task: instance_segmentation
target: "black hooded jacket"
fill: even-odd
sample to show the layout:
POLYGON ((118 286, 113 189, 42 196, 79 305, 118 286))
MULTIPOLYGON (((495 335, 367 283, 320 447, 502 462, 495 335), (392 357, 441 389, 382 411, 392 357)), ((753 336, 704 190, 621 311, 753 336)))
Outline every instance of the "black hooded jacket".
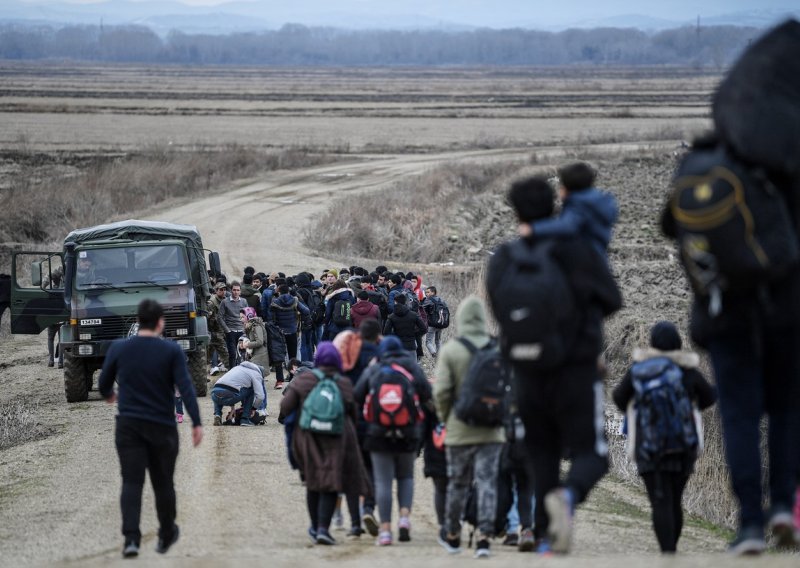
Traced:
POLYGON ((384 335, 394 335, 398 337, 406 350, 412 351, 416 351, 416 336, 427 332, 427 327, 418 313, 411 312, 407 306, 397 303, 392 314, 388 318, 384 328, 384 335))

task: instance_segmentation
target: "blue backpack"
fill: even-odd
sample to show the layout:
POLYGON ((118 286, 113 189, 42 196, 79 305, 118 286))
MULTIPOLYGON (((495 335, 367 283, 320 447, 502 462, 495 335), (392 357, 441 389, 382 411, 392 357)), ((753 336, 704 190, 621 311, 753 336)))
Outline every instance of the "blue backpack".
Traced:
POLYGON ((638 465, 656 465, 665 456, 696 452, 698 447, 698 436, 694 421, 692 403, 682 383, 683 372, 677 365, 666 357, 657 357, 634 364, 631 370, 635 392, 634 405, 636 412, 636 439, 635 456, 638 465))

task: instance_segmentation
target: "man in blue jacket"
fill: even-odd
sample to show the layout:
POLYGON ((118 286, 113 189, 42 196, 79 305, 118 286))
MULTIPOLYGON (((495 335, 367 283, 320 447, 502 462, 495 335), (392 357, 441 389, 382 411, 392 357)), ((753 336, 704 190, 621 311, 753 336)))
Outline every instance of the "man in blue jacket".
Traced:
POLYGON ((193 424, 192 441, 195 448, 202 442, 203 432, 197 401, 182 349, 176 343, 160 338, 164 328, 163 308, 153 300, 145 299, 138 306, 139 335, 112 343, 107 354, 99 381, 99 392, 110 405, 118 401, 115 441, 121 467, 122 479, 121 502, 124 540, 123 557, 134 557, 138 555, 141 538, 140 523, 142 493, 146 469, 149 473, 155 496, 156 507, 160 526, 156 551, 163 554, 179 539, 179 527, 175 524, 176 500, 173 478, 179 446, 175 415, 175 388, 179 391, 193 424), (115 379, 118 385, 118 393, 113 392, 115 379))

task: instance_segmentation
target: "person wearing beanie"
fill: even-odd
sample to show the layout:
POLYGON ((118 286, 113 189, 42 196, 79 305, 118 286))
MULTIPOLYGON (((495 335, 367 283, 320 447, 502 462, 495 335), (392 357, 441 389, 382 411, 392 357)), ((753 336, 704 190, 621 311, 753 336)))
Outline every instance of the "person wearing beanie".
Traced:
MULTIPOLYGON (((371 492, 359 449, 355 427, 358 409, 353 396, 353 387, 350 381, 341 377, 342 360, 336 347, 330 342, 323 342, 318 346, 314 359, 315 368, 326 376, 333 377, 340 391, 344 406, 345 420, 342 434, 335 436, 318 434, 296 427, 292 433, 291 451, 305 482, 308 511, 311 523, 307 531, 313 542, 319 545, 333 545, 337 543, 329 531, 339 493, 366 495, 371 492)), ((279 422, 283 423, 295 412, 299 425, 305 400, 320 380, 313 370, 301 367, 285 391, 280 406, 279 422)))
POLYGON ((380 516, 380 527, 370 526, 365 517, 365 524, 370 533, 378 532, 378 545, 383 546, 391 545, 393 541, 391 526, 393 497, 392 492, 393 481, 397 479, 397 496, 399 507, 398 533, 400 542, 410 541, 411 524, 410 520, 414 489, 414 464, 422 439, 424 423, 418 419, 400 430, 402 437, 382 424, 378 417, 381 413, 380 406, 384 396, 390 399, 394 382, 399 374, 405 386, 409 382, 420 408, 405 408, 412 417, 420 411, 431 407, 431 385, 415 358, 396 337, 385 337, 380 343, 378 350, 378 361, 365 369, 355 388, 355 398, 362 407, 367 405, 365 417, 371 413, 375 418, 367 424, 367 431, 362 448, 370 453, 374 482, 375 498, 380 516), (388 394, 377 396, 385 390, 388 394))
POLYGON ((357 300, 351 310, 351 318, 352 316, 353 327, 360 328, 361 322, 367 319, 373 319, 376 321, 380 321, 380 312, 379 307, 370 301, 369 294, 366 290, 362 290, 357 293, 357 300))
MULTIPOLYGON (((654 459, 647 458, 640 448, 644 437, 637 426, 637 414, 653 410, 636 406, 637 392, 645 388, 642 383, 650 384, 669 369, 678 369, 681 375, 681 383, 683 394, 697 410, 704 410, 716 402, 716 391, 705 379, 698 369, 700 359, 697 353, 682 350, 681 337, 675 325, 667 320, 655 324, 651 330, 649 348, 634 350, 633 357, 634 363, 613 392, 613 400, 620 411, 628 415, 627 424, 630 448, 636 457, 637 470, 643 479, 651 505, 653 526, 662 553, 671 554, 676 552, 683 525, 682 496, 698 455, 698 449, 669 453, 654 459)), ((699 440, 698 448, 702 447, 702 422, 696 421, 695 432, 699 440)), ((642 406, 653 401, 639 394, 642 406)))

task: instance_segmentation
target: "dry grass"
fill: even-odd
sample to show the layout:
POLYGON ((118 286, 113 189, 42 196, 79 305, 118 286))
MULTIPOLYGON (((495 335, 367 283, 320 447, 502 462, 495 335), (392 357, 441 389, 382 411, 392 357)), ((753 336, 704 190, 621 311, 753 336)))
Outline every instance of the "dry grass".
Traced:
POLYGON ((303 168, 335 160, 331 155, 299 147, 278 151, 266 151, 232 145, 216 150, 180 151, 162 147, 151 147, 141 152, 112 159, 96 161, 77 173, 37 177, 34 167, 25 167, 13 174, 7 188, 0 193, 0 242, 56 243, 74 228, 94 225, 172 198, 189 197, 208 191, 232 180, 250 177, 258 173, 272 170, 303 168))
POLYGON ((0 402, 0 451, 11 447, 41 439, 53 433, 38 421, 39 411, 37 405, 17 399, 7 402, 0 402))

